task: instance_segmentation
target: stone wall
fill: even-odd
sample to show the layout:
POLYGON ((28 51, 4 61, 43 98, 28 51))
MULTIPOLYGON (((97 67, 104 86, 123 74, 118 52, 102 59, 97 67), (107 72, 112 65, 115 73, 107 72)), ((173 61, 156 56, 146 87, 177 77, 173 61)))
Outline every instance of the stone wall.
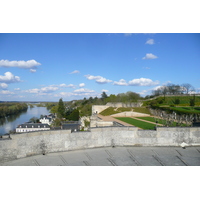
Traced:
POLYGON ((110 106, 104 105, 92 105, 92 116, 94 114, 98 114, 109 107, 110 106))
POLYGON ((127 112, 123 112, 111 115, 113 117, 146 117, 151 116, 149 114, 139 113, 138 112, 126 111, 127 112))
POLYGON ((0 139, 0 162, 2 162, 16 159, 34 155, 73 150, 92 148, 98 147, 119 146, 180 146, 183 142, 190 146, 200 145, 200 127, 182 128, 173 128, 159 127, 156 131, 146 130, 140 130, 136 127, 103 127, 101 128, 92 128, 87 132, 73 132, 73 133, 69 130, 46 131, 27 133, 17 134, 11 135, 11 139, 0 139))
POLYGON ((105 105, 93 105, 92 108, 92 114, 96 113, 97 114, 98 114, 109 107, 118 107, 116 108, 121 107, 141 107, 143 103, 141 102, 129 103, 115 102, 111 103, 113 102, 109 102, 105 105))

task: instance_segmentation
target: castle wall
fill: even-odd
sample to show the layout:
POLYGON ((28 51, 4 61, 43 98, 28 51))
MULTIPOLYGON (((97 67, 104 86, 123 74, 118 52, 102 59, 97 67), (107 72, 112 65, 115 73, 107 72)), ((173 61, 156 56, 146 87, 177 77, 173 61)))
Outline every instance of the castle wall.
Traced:
POLYGON ((158 127, 156 131, 148 130, 140 130, 136 127, 103 127, 101 128, 91 128, 91 130, 87 132, 72 132, 72 134, 70 130, 56 130, 35 132, 29 133, 15 134, 11 135, 11 139, 0 139, 0 163, 3 162, 25 157, 39 154, 65 151, 83 149, 99 147, 106 147, 115 145, 120 146, 178 146, 183 142, 190 146, 200 145, 200 127, 180 128, 174 128, 158 127))

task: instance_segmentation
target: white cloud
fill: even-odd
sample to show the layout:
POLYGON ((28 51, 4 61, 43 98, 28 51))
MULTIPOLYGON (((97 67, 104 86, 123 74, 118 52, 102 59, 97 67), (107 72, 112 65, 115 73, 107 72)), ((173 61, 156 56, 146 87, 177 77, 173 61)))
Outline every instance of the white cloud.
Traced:
POLYGON ((61 87, 67 87, 67 85, 63 83, 63 84, 58 85, 61 87))
POLYGON ((60 84, 59 87, 66 88, 75 88, 76 86, 72 84, 67 85, 63 83, 64 84, 60 84))
POLYGON ((43 95, 43 94, 46 95, 44 94, 54 92, 60 89, 58 88, 60 87, 52 86, 46 86, 48 87, 44 87, 39 89, 40 88, 29 89, 24 91, 24 92, 29 93, 31 93, 43 95))
POLYGON ((85 83, 81 83, 80 82, 79 87, 84 87, 85 85, 85 83))
POLYGON ((84 88, 81 88, 73 91, 76 93, 92 93, 96 91, 84 88))
POLYGON ((17 91, 22 90, 20 88, 16 88, 13 90, 17 91))
POLYGON ((129 81, 128 85, 133 86, 149 86, 158 85, 159 83, 159 81, 152 81, 151 79, 145 78, 141 78, 139 79, 134 79, 130 81, 129 81))
POLYGON ((113 85, 125 86, 128 85, 126 81, 124 79, 120 79, 117 83, 117 81, 114 81, 113 85))
POLYGON ((35 73, 37 71, 34 69, 30 69, 30 70, 31 73, 35 73))
POLYGON ((0 88, 5 89, 9 86, 5 83, 0 83, 0 88))
POLYGON ((69 92, 62 92, 60 93, 55 95, 56 97, 61 96, 68 96, 68 97, 73 95, 73 93, 69 92))
POLYGON ((100 84, 103 84, 108 83, 113 81, 108 79, 107 79, 101 76, 86 75, 85 75, 85 77, 89 80, 95 80, 96 82, 100 84))
POLYGON ((125 36, 131 36, 133 34, 131 33, 124 33, 125 36))
POLYGON ((16 67, 26 69, 37 68, 35 67, 41 65, 40 63, 34 60, 22 61, 24 60, 20 61, 14 61, 4 60, 0 60, 0 67, 8 67, 6 68, 12 67, 16 67))
POLYGON ((105 93, 109 92, 109 90, 103 89, 102 88, 101 92, 107 92, 105 93))
POLYGON ((60 88, 53 86, 47 86, 49 87, 44 87, 40 89, 40 92, 44 93, 48 93, 53 92, 58 90, 60 88))
POLYGON ((143 67, 143 69, 152 69, 149 67, 143 67))
POLYGON ((15 94, 13 92, 6 90, 2 90, 1 92, 0 90, 0 94, 6 95, 15 94))
POLYGON ((36 94, 39 93, 40 89, 36 88, 34 89, 30 89, 23 91, 27 93, 32 93, 36 94))
POLYGON ((69 74, 73 74, 80 73, 80 71, 76 70, 75 70, 69 74))
POLYGON ((12 83, 19 82, 21 81, 19 76, 14 76, 11 72, 8 72, 4 73, 5 76, 0 75, 0 82, 8 83, 12 83))
POLYGON ((147 90, 142 90, 141 92, 137 92, 141 95, 144 95, 149 91, 147 90))
POLYGON ((145 44, 147 44, 151 45, 155 44, 154 39, 148 39, 145 44))
POLYGON ((147 53, 145 57, 141 58, 144 59, 154 59, 159 58, 151 53, 147 53))

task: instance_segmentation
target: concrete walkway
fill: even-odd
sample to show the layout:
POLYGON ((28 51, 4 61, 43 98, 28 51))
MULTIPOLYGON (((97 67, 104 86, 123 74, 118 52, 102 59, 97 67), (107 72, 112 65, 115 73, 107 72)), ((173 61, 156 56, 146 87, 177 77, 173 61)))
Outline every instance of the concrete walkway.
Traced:
POLYGON ((45 155, 40 155, 19 159, 4 163, 0 163, 0 165, 5 166, 200 166, 200 147, 189 147, 185 149, 178 147, 114 147, 116 148, 109 147, 104 148, 98 148, 81 150, 64 152, 52 153, 45 155))
POLYGON ((115 117, 109 116, 105 116, 98 114, 98 117, 102 119, 104 121, 114 121, 121 124, 125 126, 134 126, 132 125, 127 123, 114 118, 115 117))

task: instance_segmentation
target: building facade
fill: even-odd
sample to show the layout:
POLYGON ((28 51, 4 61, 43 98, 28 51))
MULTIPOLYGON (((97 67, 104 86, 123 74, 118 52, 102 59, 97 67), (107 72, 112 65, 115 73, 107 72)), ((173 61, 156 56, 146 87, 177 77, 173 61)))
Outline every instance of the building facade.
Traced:
POLYGON ((43 131, 50 130, 50 126, 48 124, 34 123, 27 123, 23 124, 18 125, 17 129, 16 127, 16 131, 17 133, 22 132, 26 132, 39 131, 43 131))

